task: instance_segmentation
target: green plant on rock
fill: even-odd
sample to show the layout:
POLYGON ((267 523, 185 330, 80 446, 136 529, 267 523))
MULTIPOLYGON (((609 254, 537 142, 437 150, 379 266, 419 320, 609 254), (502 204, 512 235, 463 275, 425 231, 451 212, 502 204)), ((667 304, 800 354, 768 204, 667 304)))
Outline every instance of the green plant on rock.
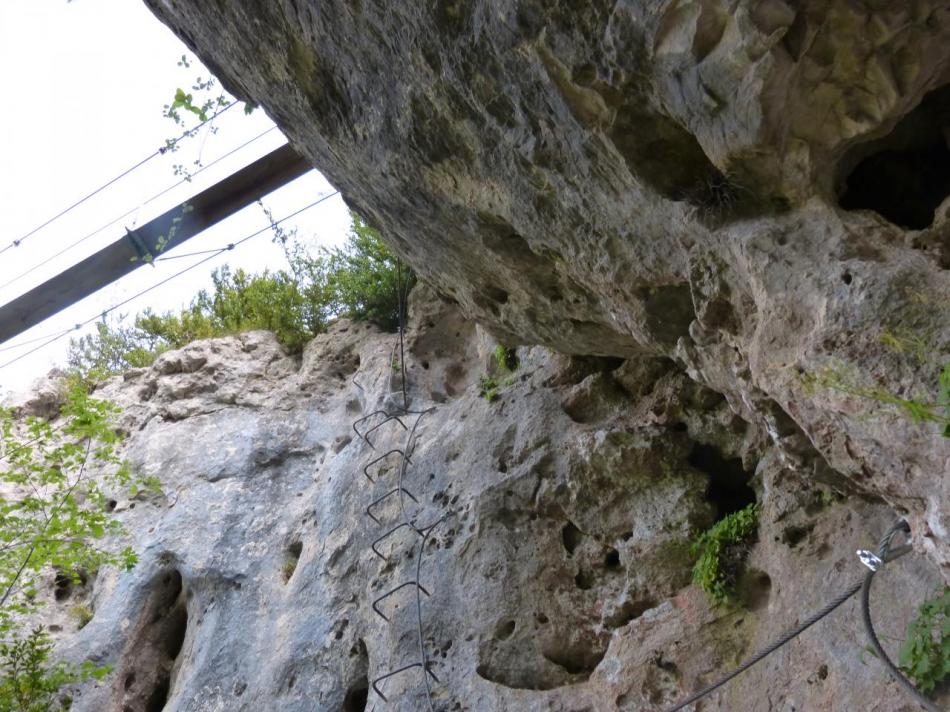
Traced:
POLYGON ((69 609, 70 616, 75 619, 78 629, 82 629, 93 619, 94 615, 93 611, 88 605, 82 604, 77 604, 69 609))
MULTIPOLYGON (((827 367, 814 372, 804 374, 802 378, 806 389, 813 391, 818 388, 828 389, 895 408, 915 423, 931 422, 939 424, 943 437, 950 437, 950 360, 942 364, 936 386, 936 397, 920 394, 913 394, 909 397, 902 397, 877 385, 862 383, 863 379, 840 364, 827 367)), ((933 357, 934 350, 924 337, 911 331, 883 329, 879 338, 882 343, 897 354, 912 354, 918 363, 935 365, 939 363, 933 357)))
POLYGON ((492 353, 491 373, 482 376, 479 381, 479 395, 492 403, 499 398, 502 389, 514 383, 514 374, 520 365, 515 348, 510 348, 500 344, 495 347, 492 353))
POLYGON ((516 349, 499 344, 495 348, 493 352, 493 361, 498 372, 514 373, 519 367, 520 363, 518 358, 516 349))
POLYGON ((72 666, 62 663, 51 663, 49 659, 52 649, 52 642, 43 627, 37 627, 24 637, 16 636, 0 645, 0 710, 12 712, 50 712, 69 709, 72 700, 58 695, 64 685, 90 679, 102 680, 112 669, 108 666, 96 666, 88 661, 79 666, 72 666))
POLYGON ((282 564, 281 571, 284 583, 287 583, 292 577, 298 565, 298 559, 294 558, 289 558, 282 564))
POLYGON ((479 381, 479 395, 484 398, 490 403, 496 401, 500 396, 499 390, 500 385, 496 378, 484 374, 479 381))
POLYGON ((112 424, 118 408, 107 402, 91 398, 81 383, 73 383, 66 394, 60 415, 62 424, 55 430, 49 422, 35 418, 20 422, 11 411, 0 410, 0 481, 5 495, 0 502, 0 640, 11 628, 16 615, 30 613, 37 608, 36 592, 48 566, 70 577, 109 564, 130 568, 136 560, 131 548, 118 552, 95 544, 109 534, 122 535, 122 526, 108 511, 106 490, 125 489, 134 481, 129 470, 116 452, 121 439, 112 424))
POLYGON ((899 665, 919 689, 924 692, 930 691, 950 676, 950 587, 945 587, 942 594, 927 601, 920 607, 917 617, 909 624, 904 643, 899 652, 899 665))
POLYGON ((757 530, 759 513, 757 505, 753 503, 742 509, 726 516, 700 535, 693 543, 691 549, 693 556, 698 557, 693 568, 693 581, 718 604, 727 604, 733 600, 735 586, 741 568, 757 530))

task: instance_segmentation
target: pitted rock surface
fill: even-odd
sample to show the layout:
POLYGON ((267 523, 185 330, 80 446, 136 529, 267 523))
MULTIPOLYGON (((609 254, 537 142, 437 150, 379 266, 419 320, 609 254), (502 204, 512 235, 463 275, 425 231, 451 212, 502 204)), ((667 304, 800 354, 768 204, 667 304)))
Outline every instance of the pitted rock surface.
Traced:
POLYGON ((938 373, 950 355, 950 242, 946 196, 950 193, 950 4, 942 0, 855 2, 851 0, 646 0, 574 3, 533 0, 380 3, 367 0, 188 2, 146 0, 157 16, 193 48, 234 93, 263 106, 298 149, 335 183, 354 207, 384 230, 385 239, 428 280, 507 344, 542 344, 564 353, 621 357, 666 356, 702 384, 725 396, 731 408, 788 451, 817 463, 813 477, 887 503, 910 518, 917 546, 929 552, 946 577, 950 566, 949 441, 892 409, 827 389, 810 389, 804 377, 831 368, 847 371, 856 382, 904 398, 936 400, 938 373), (922 343, 925 357, 884 343, 895 332, 922 343))
MULTIPOLYGON (((789 457, 766 432, 737 415, 725 397, 693 381, 671 359, 570 357, 539 347, 518 349, 519 367, 502 374, 492 358, 495 340, 422 285, 413 291, 405 364, 393 369, 394 335, 344 321, 291 357, 264 331, 202 342, 163 355, 153 366, 107 381, 96 393, 124 406, 125 453, 136 471, 161 478, 164 493, 117 497, 115 511, 142 558, 131 573, 103 570, 82 589, 48 601, 43 620, 55 625, 59 655, 113 665, 110 677, 75 689, 73 709, 82 712, 223 712, 427 709, 418 667, 385 682, 386 704, 368 688, 373 679, 419 659, 416 600, 410 587, 378 603, 390 623, 375 615, 371 603, 392 588, 420 574, 424 646, 440 682, 431 681, 436 710, 661 711, 820 607, 863 571, 853 550, 871 545, 895 517, 887 505, 838 494, 813 480, 815 453, 789 457), (716 519, 757 499, 762 507, 761 524, 738 587, 741 605, 732 610, 716 609, 690 581, 690 540, 716 519), (435 409, 420 418, 404 484, 419 501, 406 500, 408 514, 420 524, 445 519, 428 537, 419 560, 419 538, 404 529, 379 543, 382 559, 370 545, 401 518, 396 497, 374 508, 378 524, 365 515, 367 505, 398 483, 397 460, 383 460, 364 477, 363 466, 391 448, 406 447, 408 432, 393 420, 373 433, 371 447, 353 434, 352 422, 400 398, 400 373, 408 374, 410 410, 435 409), (494 372, 502 385, 494 403, 479 396, 479 378, 494 372), (78 631, 67 610, 79 600, 90 606, 94 618, 78 631)), ((910 710, 910 706, 864 649, 856 602, 702 703, 703 710, 910 710)), ((881 573, 874 593, 882 634, 899 636, 916 608, 941 580, 932 562, 918 552, 881 573)))

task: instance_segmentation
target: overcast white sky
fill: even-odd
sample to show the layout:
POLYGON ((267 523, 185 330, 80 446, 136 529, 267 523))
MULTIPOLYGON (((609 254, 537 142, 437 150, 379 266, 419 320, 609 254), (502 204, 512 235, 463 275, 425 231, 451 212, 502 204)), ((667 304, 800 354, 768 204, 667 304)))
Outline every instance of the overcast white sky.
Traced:
MULTIPOLYGON (((0 203, 3 219, 0 229, 0 250, 148 155, 181 130, 161 114, 177 87, 189 88, 197 76, 210 75, 170 31, 157 21, 140 1, 123 0, 0 0, 0 64, 3 68, 4 111, 0 115, 0 203), (193 60, 190 70, 176 65, 183 53, 193 60)), ((274 125, 260 109, 248 116, 237 106, 217 120, 218 131, 185 141, 181 150, 153 160, 0 257, 0 303, 7 302, 125 234, 125 228, 143 224, 285 142, 275 129, 192 180, 143 207, 142 202, 177 182, 173 167, 177 163, 187 164, 199 154, 206 165, 274 125), (71 243, 139 205, 135 213, 15 282, 6 284, 71 243)), ((141 269, 0 346, 0 393, 24 390, 31 382, 65 360, 69 337, 11 363, 38 344, 16 345, 65 330, 201 259, 184 257, 141 269)), ((210 286, 210 271, 224 263, 254 271, 284 266, 282 254, 265 233, 130 303, 120 311, 130 317, 147 307, 160 311, 183 307, 200 288, 210 286)), ((166 256, 222 247, 267 225, 259 206, 253 205, 171 251, 166 256)), ((335 244, 345 238, 350 216, 338 195, 289 222, 317 244, 335 244)), ((315 170, 264 199, 277 218, 293 212, 334 188, 315 170)))

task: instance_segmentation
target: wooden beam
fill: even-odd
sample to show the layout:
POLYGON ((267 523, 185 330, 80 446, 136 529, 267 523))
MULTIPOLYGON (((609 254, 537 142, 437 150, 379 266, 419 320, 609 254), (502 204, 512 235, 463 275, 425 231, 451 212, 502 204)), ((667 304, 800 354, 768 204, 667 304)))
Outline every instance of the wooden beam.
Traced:
POLYGON ((286 144, 188 200, 8 303, 0 306, 0 343, 10 339, 78 301, 146 264, 146 255, 156 256, 177 246, 246 206, 307 172, 312 166, 286 144))

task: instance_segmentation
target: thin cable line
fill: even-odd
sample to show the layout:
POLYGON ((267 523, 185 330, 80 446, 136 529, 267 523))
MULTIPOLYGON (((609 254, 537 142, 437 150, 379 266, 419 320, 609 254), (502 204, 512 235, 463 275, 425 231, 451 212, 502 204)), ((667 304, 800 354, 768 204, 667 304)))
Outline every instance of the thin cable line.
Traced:
POLYGON ((0 285, 0 289, 4 289, 52 261, 80 244, 93 237, 149 204, 203 172, 236 153, 271 132, 277 129, 276 125, 252 138, 197 170, 187 178, 184 178, 149 198, 147 200, 79 239, 66 246, 56 253, 31 267, 17 276, 0 285))
MULTIPOLYGON (((63 335, 64 330, 60 330, 54 334, 48 334, 30 339, 19 343, 0 347, 0 352, 4 352, 17 349, 55 336, 59 336, 63 335)), ((66 331, 72 331, 77 327, 72 327, 66 331)))
MULTIPOLYGON (((102 318, 132 301, 190 271, 220 254, 233 248, 225 247, 219 249, 180 271, 113 305, 69 329, 61 333, 38 346, 0 365, 0 370, 13 364, 55 342, 67 334, 102 318)), ((339 192, 333 191, 310 204, 260 229, 233 243, 234 248, 286 221, 323 202, 339 192)))
POLYGON ((161 262, 197 256, 223 251, 231 250, 235 247, 234 243, 230 243, 226 248, 218 248, 181 254, 179 255, 172 255, 156 258, 152 262, 161 262))
POLYGON ((168 142, 162 147, 110 180, 79 200, 12 242, 0 249, 0 255, 12 248, 17 247, 34 234, 57 220, 102 191, 158 156, 163 154, 175 146, 178 142, 191 135, 223 113, 234 106, 236 101, 229 104, 201 123, 185 132, 179 137, 168 142))
MULTIPOLYGON (((734 669, 719 678, 714 682, 671 707, 666 708, 665 712, 676 712, 688 706, 718 689, 743 672, 786 644, 835 610, 861 590, 865 582, 865 576, 863 575, 856 581, 819 611, 794 628, 787 631, 771 644, 756 653, 734 669)), ((878 550, 880 558, 885 562, 890 562, 909 552, 912 548, 908 546, 888 551, 890 540, 899 529, 906 525, 901 521, 890 528, 881 541, 878 550)))

